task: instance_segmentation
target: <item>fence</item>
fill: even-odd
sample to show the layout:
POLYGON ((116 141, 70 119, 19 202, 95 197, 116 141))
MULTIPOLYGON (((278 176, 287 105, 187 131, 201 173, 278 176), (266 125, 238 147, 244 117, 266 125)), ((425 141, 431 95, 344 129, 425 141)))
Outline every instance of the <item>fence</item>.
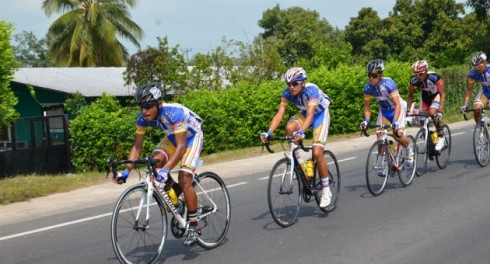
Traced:
POLYGON ((50 174, 65 173, 71 171, 70 154, 70 148, 68 139, 67 120, 63 114, 58 116, 40 117, 22 118, 12 123, 8 130, 8 136, 7 140, 0 141, 0 178, 13 175, 24 174, 50 174))

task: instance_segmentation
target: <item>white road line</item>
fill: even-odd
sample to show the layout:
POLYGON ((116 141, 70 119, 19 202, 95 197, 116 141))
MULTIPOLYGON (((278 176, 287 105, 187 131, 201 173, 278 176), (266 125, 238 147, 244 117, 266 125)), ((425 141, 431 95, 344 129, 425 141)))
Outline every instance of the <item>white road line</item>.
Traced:
MULTIPOLYGON (((343 160, 338 160, 338 164, 339 163, 355 159, 357 159, 357 157, 348 157, 350 158, 341 159, 343 160)), ((257 180, 265 180, 269 179, 269 176, 265 176, 267 177, 262 177, 257 180)), ((331 164, 334 162, 330 162, 327 164, 331 164)))
POLYGON ((467 133, 465 132, 461 132, 457 133, 451 134, 451 136, 455 136, 467 133))
MULTIPOLYGON (((112 216, 112 211, 111 213, 107 213, 90 217, 84 218, 77 220, 67 222, 42 228, 32 230, 15 234, 13 234, 8 236, 0 237, 0 241, 6 240, 10 239, 29 235, 54 229, 67 226, 76 224, 93 220, 104 217, 111 216, 112 216)), ((246 184, 249 182, 239 182, 241 183, 230 184, 232 185, 227 185, 227 189, 246 184)))

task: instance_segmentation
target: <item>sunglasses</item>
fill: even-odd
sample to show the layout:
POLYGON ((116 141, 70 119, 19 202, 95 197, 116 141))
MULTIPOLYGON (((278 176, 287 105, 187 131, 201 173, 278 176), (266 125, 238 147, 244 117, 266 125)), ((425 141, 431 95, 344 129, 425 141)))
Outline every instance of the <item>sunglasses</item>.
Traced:
POLYGON ((155 105, 156 107, 156 102, 151 103, 141 104, 140 107, 142 109, 148 110, 154 107, 155 105))
POLYGON ((298 86, 296 85, 300 84, 300 82, 292 82, 287 84, 289 85, 287 86, 291 87, 298 86))
POLYGON ((418 77, 422 77, 425 73, 426 72, 418 72, 420 73, 416 73, 417 78, 418 77))
POLYGON ((378 74, 376 73, 370 73, 372 74, 368 74, 368 76, 371 80, 371 78, 374 79, 378 78, 378 74))

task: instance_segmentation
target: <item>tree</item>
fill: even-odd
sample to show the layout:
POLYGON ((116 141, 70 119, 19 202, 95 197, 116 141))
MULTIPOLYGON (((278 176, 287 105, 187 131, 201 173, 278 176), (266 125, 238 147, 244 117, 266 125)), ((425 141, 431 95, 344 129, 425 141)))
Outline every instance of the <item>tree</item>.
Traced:
POLYGON ((315 43, 323 43, 328 47, 332 48, 341 46, 338 42, 338 38, 331 36, 337 34, 327 20, 321 19, 318 12, 313 10, 306 10, 300 7, 292 7, 285 10, 281 10, 278 4, 274 8, 266 10, 263 14, 262 19, 258 20, 258 25, 265 30, 259 35, 264 39, 274 42, 280 56, 284 65, 288 67, 295 65, 300 61, 303 63, 308 61, 315 56, 316 50, 314 46, 315 43))
POLYGON ((22 67, 45 67, 54 66, 50 60, 47 56, 48 51, 48 47, 47 40, 43 38, 38 40, 32 31, 24 31, 15 35, 14 34, 14 39, 17 44, 14 48, 16 60, 20 63, 22 67))
POLYGON ((164 94, 171 92, 175 94, 180 94, 184 93, 188 90, 187 79, 187 66, 183 54, 179 52, 179 44, 172 48, 168 47, 168 40, 166 36, 165 38, 157 38, 159 42, 158 48, 150 47, 131 56, 127 65, 124 78, 126 85, 134 85, 139 86, 151 82, 161 82, 164 87, 164 94))
POLYGON ((127 39, 139 48, 140 46, 138 41, 141 40, 143 33, 142 29, 134 22, 130 18, 128 9, 136 4, 136 0, 43 0, 43 8, 47 16, 50 16, 56 12, 68 11, 54 21, 47 32, 50 39, 49 48, 49 54, 53 61, 58 66, 83 67, 112 66, 122 66, 129 56, 127 50, 118 39, 117 36, 127 39))
POLYGON ((479 19, 484 19, 488 16, 488 12, 490 9, 490 0, 467 0, 467 6, 471 7, 474 9, 475 13, 479 19))
POLYGON ((2 66, 0 70, 0 127, 4 126, 8 126, 9 122, 14 121, 18 116, 18 114, 13 107, 17 104, 18 100, 10 88, 10 82, 13 76, 15 68, 18 66, 14 58, 14 54, 12 46, 10 44, 10 40, 13 29, 12 30, 12 25, 4 21, 0 20, 0 59, 2 66))

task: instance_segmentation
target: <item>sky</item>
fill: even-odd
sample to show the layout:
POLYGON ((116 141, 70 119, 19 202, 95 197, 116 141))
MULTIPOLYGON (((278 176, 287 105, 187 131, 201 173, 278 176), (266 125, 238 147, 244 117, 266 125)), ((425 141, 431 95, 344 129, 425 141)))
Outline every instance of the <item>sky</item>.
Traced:
MULTIPOLYGON (((386 18, 393 7, 396 0, 287 0, 283 1, 257 0, 176 0, 172 1, 158 0, 139 0, 135 7, 130 10, 132 20, 142 28, 145 34, 140 43, 142 50, 149 46, 156 47, 158 43, 157 37, 167 37, 171 47, 179 45, 182 52, 190 57, 196 53, 206 53, 222 44, 222 38, 250 43, 262 30, 257 24, 262 17, 264 11, 273 8, 277 3, 282 10, 292 6, 297 6, 310 10, 315 10, 333 26, 343 30, 352 17, 357 17, 359 10, 364 7, 370 7, 377 11, 380 18, 386 18)), ((23 31, 32 31, 39 38, 43 38, 52 22, 62 14, 56 13, 48 18, 42 9, 42 0, 7 0, 9 4, 2 5, 0 12, 0 20, 6 20, 14 25, 14 35, 23 31)), ((137 47, 128 42, 121 39, 131 55, 137 51, 137 47)), ((455 2, 465 2, 459 0, 455 2)))

